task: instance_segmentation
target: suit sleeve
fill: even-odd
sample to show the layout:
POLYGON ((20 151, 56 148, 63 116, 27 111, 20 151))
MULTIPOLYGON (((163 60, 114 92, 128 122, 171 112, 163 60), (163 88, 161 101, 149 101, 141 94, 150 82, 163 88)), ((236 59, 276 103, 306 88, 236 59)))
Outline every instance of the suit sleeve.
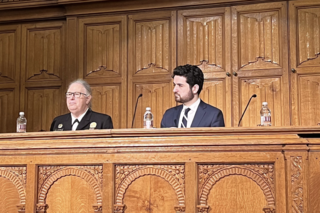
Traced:
POLYGON ((221 110, 219 110, 219 111, 213 119, 211 123, 211 127, 225 127, 224 119, 223 114, 221 110))
POLYGON ((103 123, 103 129, 113 129, 113 125, 112 118, 109 116, 107 116, 107 117, 103 123))
POLYGON ((51 125, 50 130, 50 131, 54 131, 54 127, 56 122, 56 120, 54 119, 51 125))

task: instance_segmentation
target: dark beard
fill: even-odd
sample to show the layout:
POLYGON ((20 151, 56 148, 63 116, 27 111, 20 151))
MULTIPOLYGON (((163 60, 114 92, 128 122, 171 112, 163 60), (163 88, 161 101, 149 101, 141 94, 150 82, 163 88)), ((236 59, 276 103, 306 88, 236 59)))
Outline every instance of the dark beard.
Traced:
POLYGON ((181 98, 181 96, 176 97, 176 94, 175 97, 176 102, 184 104, 184 103, 188 102, 194 98, 194 95, 190 89, 188 96, 184 98, 181 98))

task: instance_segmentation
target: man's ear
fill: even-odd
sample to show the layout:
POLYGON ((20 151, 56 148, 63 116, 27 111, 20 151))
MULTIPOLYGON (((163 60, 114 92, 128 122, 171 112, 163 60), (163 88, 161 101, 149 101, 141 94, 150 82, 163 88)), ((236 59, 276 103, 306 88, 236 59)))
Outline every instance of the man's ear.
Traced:
POLYGON ((196 94, 197 93, 199 89, 199 85, 197 84, 195 84, 192 88, 193 95, 194 94, 196 94))
POLYGON ((85 98, 87 98, 86 101, 86 105, 88 105, 90 103, 92 96, 90 95, 85 98))

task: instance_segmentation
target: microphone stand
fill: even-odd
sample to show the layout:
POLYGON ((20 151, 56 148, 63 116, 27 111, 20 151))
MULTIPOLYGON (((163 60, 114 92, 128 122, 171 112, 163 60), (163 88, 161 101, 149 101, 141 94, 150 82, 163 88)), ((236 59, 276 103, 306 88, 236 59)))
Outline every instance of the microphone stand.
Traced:
POLYGON ((238 126, 239 127, 243 117, 251 101, 251 99, 257 97, 256 93, 255 95, 254 93, 249 100, 247 105, 246 106, 246 107, 239 121, 238 126))
POLYGON ((136 103, 133 117, 132 124, 131 128, 133 128, 135 117, 137 106, 139 98, 142 97, 142 94, 140 94, 137 99, 136 103))

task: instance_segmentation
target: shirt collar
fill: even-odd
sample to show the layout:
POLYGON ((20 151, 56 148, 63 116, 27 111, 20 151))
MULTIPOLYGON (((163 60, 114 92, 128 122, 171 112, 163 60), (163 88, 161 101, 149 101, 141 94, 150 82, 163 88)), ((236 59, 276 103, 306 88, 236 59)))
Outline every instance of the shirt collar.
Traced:
POLYGON ((74 117, 72 113, 71 112, 72 121, 72 125, 76 119, 78 119, 79 123, 80 123, 82 119, 89 109, 88 107, 87 109, 83 114, 78 117, 79 118, 74 117))
POLYGON ((200 103, 200 100, 202 99, 198 98, 196 102, 195 102, 190 106, 189 107, 184 105, 183 106, 183 112, 186 108, 190 108, 191 111, 194 112, 196 111, 200 103))

